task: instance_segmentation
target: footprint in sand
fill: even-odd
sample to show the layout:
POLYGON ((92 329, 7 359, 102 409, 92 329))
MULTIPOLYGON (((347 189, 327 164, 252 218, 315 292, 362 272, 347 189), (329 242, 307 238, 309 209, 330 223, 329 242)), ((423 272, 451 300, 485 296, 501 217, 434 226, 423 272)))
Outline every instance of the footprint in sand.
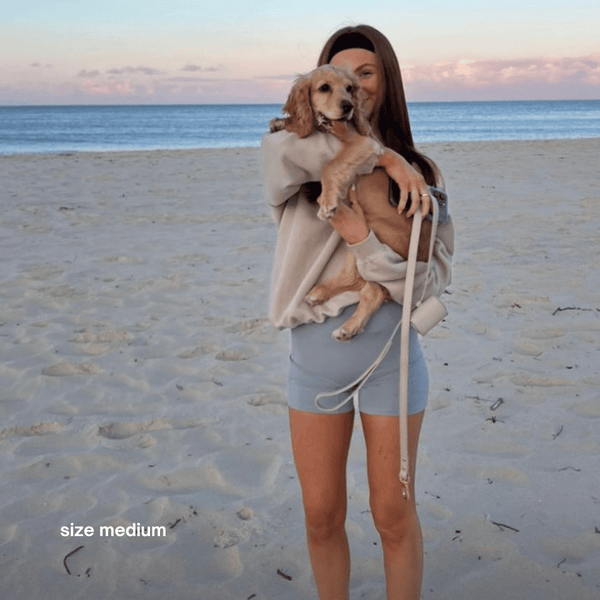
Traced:
POLYGON ((115 346, 122 342, 128 342, 134 339, 134 335, 128 332, 116 330, 99 333, 81 329, 75 337, 68 341, 79 345, 79 353, 88 356, 100 356, 112 350, 115 346))
POLYGON ((99 356, 105 354, 111 350, 112 346, 109 344, 83 344, 80 354, 90 356, 99 356))
POLYGON ((187 359, 191 359, 208 354, 217 353, 220 347, 216 344, 204 344, 206 345, 189 348, 178 354, 178 358, 187 359))
POLYGON ((65 362, 43 368, 41 371, 43 375, 57 377, 79 375, 93 375, 101 372, 100 368, 93 364, 89 363, 73 363, 65 362))
POLYGON ((514 343, 513 348, 516 353, 521 355, 528 356, 538 357, 544 352, 538 345, 520 340, 519 340, 514 343))
POLYGON ((270 321, 266 318, 256 318, 248 320, 244 321, 241 321, 230 326, 225 328, 225 332, 240 333, 252 331, 259 329, 270 321))
POLYGON ((100 427, 98 433, 105 438, 114 439, 125 439, 143 432, 171 429, 189 429, 206 426, 211 424, 214 420, 201 418, 174 419, 168 418, 161 418, 143 422, 115 422, 109 423, 100 427))
POLYGON ((216 359, 222 361, 241 361, 248 360, 257 356, 258 352, 256 347, 244 345, 238 345, 222 351, 215 356, 216 359))
POLYGON ((190 266, 194 266, 198 263, 203 263, 209 261, 209 256, 205 254, 188 254, 184 255, 178 256, 173 256, 167 259, 167 262, 172 265, 177 266, 182 264, 186 264, 190 266))
POLYGON ((57 434, 64 430, 67 425, 63 423, 55 421, 50 422, 44 422, 28 426, 18 426, 1 430, 0 433, 0 440, 9 437, 35 437, 45 435, 57 434))
POLYGON ((104 258, 103 261, 109 263, 134 264, 138 264, 143 262, 142 260, 135 258, 127 256, 117 255, 112 255, 104 258))
POLYGON ((513 384, 524 387, 563 387, 572 385, 577 386, 579 382, 571 380, 540 376, 540 375, 529 373, 520 373, 512 377, 513 384))
POLYGON ((114 422, 100 427, 98 433, 102 436, 109 439, 124 439, 132 437, 137 434, 143 432, 153 431, 172 428, 167 419, 157 419, 142 423, 122 422, 114 422))
POLYGON ((595 398, 583 401, 577 402, 570 405, 570 409, 580 416, 587 418, 600 418, 600 398, 595 398))
POLYGON ((64 300, 72 297, 76 294, 76 290, 72 286, 64 284, 66 285, 60 285, 43 287, 36 290, 42 297, 49 298, 59 300, 64 300))
POLYGON ((255 447, 243 446, 241 447, 224 449, 217 452, 207 458, 206 465, 210 465, 215 471, 221 486, 228 487, 240 493, 249 494, 254 493, 259 489, 265 492, 273 485, 281 468, 281 457, 273 446, 255 447))
POLYGON ((124 341, 128 341, 132 340, 134 336, 130 332, 116 330, 99 333, 85 330, 77 333, 79 334, 68 341, 75 343, 107 343, 124 341))
POLYGON ((65 271, 63 267, 52 265, 41 265, 39 266, 32 267, 23 271, 24 276, 35 281, 39 281, 48 280, 62 275, 65 271))
POLYGON ((221 548, 228 548, 237 545, 250 539, 251 535, 251 531, 247 528, 243 527, 238 529, 222 530, 213 538, 213 546, 221 548))
POLYGON ((252 396, 247 402, 250 406, 262 406, 271 404, 285 406, 287 402, 286 401, 286 395, 282 392, 269 392, 252 396))
POLYGON ((527 339, 534 340, 552 340, 556 338, 562 337, 566 335, 566 331, 564 329, 552 328, 545 328, 543 329, 525 329, 520 332, 520 336, 527 339))

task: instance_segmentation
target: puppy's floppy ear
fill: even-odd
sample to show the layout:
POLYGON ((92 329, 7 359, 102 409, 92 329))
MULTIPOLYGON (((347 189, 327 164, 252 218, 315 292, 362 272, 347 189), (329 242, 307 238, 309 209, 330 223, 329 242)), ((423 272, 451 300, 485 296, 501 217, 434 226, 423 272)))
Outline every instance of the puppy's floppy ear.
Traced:
POLYGON ((297 134, 300 138, 304 138, 314 131, 314 118, 310 98, 311 78, 308 76, 299 76, 296 81, 282 110, 290 116, 286 120, 286 129, 297 134))
POLYGON ((370 123, 366 118, 363 109, 363 104, 366 97, 363 91, 356 85, 352 94, 355 106, 355 110, 353 116, 353 120, 357 131, 360 135, 367 136, 371 134, 372 130, 370 123))

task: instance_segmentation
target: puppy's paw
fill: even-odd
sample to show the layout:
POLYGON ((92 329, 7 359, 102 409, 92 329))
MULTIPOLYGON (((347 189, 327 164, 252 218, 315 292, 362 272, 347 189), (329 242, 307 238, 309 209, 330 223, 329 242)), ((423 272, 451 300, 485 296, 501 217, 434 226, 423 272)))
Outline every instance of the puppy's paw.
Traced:
POLYGON ((318 215, 319 219, 326 221, 333 217, 335 215, 337 208, 337 206, 329 207, 321 206, 319 210, 318 215))
POLYGON ((358 334, 362 331, 362 327, 350 325, 346 322, 341 326, 337 329, 332 332, 332 336, 334 340, 341 341, 350 341, 358 334))
POLYGON ((319 209, 318 216, 321 220, 327 220, 331 218, 335 215, 337 208, 338 204, 335 198, 332 201, 332 195, 321 194, 317 200, 320 207, 319 209))
POLYGON ((305 298, 305 302, 311 307, 316 306, 322 304, 329 299, 329 295, 326 289, 322 285, 318 285, 313 288, 305 298))
POLYGON ((332 338, 338 341, 345 342, 349 341, 357 334, 349 331, 343 326, 342 326, 332 332, 332 338))

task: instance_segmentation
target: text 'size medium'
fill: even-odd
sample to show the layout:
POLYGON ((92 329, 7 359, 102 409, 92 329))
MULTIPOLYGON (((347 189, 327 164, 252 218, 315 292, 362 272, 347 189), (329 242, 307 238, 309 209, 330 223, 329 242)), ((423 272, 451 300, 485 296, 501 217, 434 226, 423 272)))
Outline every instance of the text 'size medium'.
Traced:
MULTIPOLYGON (((132 525, 126 527, 105 525, 98 527, 98 533, 100 537, 125 537, 165 537, 167 533, 165 526, 143 526, 139 523, 132 523, 132 525)), ((92 526, 82 526, 71 523, 70 526, 62 526, 60 532, 61 536, 66 537, 93 537, 96 533, 96 529, 92 526)))

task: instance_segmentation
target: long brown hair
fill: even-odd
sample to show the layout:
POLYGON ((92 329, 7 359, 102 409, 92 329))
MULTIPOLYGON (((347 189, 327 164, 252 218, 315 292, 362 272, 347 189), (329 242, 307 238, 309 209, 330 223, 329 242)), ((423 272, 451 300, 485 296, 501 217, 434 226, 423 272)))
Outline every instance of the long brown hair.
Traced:
POLYGON ((435 174, 430 162, 415 148, 411 130, 408 111, 398 59, 388 39, 376 29, 367 25, 358 25, 343 28, 334 33, 326 43, 318 59, 318 66, 329 63, 335 53, 347 48, 360 47, 371 50, 376 54, 383 75, 384 97, 376 117, 377 121, 376 125, 386 146, 402 155, 410 163, 417 163, 428 185, 435 185, 435 174))

